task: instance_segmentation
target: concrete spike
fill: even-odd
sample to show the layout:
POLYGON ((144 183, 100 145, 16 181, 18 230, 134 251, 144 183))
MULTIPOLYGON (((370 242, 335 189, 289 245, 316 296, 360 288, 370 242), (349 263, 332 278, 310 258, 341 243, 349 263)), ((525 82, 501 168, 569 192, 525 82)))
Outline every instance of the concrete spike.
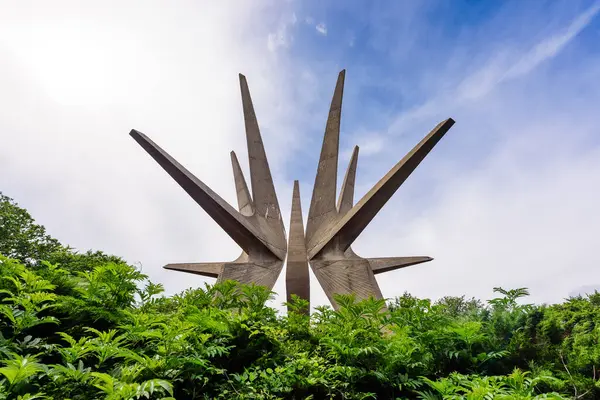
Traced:
POLYGON ((249 160, 251 184, 252 188, 252 197, 256 213, 266 219, 268 223, 277 234, 272 238, 275 240, 282 238, 285 243, 285 230, 266 154, 260 132, 255 112, 249 91, 247 81, 244 75, 239 75, 243 108, 249 160))
POLYGON ((144 134, 135 130, 131 130, 130 134, 157 162, 217 223, 245 252, 255 251, 263 249, 272 254, 281 260, 285 259, 286 251, 285 237, 283 239, 283 246, 279 246, 271 237, 266 237, 264 233, 250 222, 205 184, 192 174, 144 134))
POLYGON ((331 223, 317 236, 308 241, 308 256, 310 260, 330 243, 336 242, 339 246, 340 250, 345 251, 354 241, 396 191, 450 128, 455 122, 451 119, 447 119, 439 124, 398 163, 344 216, 336 223, 331 223))
POLYGON ((199 275, 208 277, 217 278, 222 273, 223 267, 225 263, 180 263, 166 264, 163 268, 167 269, 199 275))
POLYGON ((264 286, 270 289, 272 289, 277 280, 278 277, 283 266, 283 261, 279 260, 273 260, 275 261, 263 262, 238 262, 225 264, 223 271, 219 276, 217 283, 229 280, 233 280, 243 284, 253 284, 259 286, 264 286))
POLYGON ((340 126, 345 75, 345 70, 342 70, 339 74, 331 103, 327 122, 314 186, 308 216, 306 234, 306 239, 308 243, 315 241, 321 234, 322 228, 327 226, 337 219, 336 197, 340 126))
POLYGON ((428 262, 433 260, 433 258, 425 256, 416 256, 414 257, 397 257, 375 258, 367 258, 370 264, 374 274, 377 274, 394 270, 422 263, 428 262))
MULTIPOLYGON (((291 214, 286 276, 287 301, 290 302, 292 294, 294 294, 301 298, 310 302, 310 284, 307 254, 305 245, 304 230, 302 215, 299 187, 299 183, 296 179, 294 185, 291 214)), ((310 305, 305 311, 307 315, 310 311, 310 305)))
POLYGON ((342 216, 344 215, 352 208, 354 200, 354 193, 356 172, 357 166, 357 162, 359 150, 359 146, 355 146, 345 175, 340 194, 337 207, 339 215, 342 216))
POLYGON ((246 182, 238 160, 236 155, 234 151, 230 151, 231 158, 237 197, 238 205, 239 210, 242 215, 246 216, 250 216, 254 214, 254 208, 252 199, 246 182))
POLYGON ((372 296, 377 299, 383 298, 381 291, 370 266, 367 259, 359 258, 348 258, 340 254, 329 254, 325 257, 310 260, 313 272, 331 303, 334 309, 339 309, 339 306, 335 300, 335 294, 354 294, 357 300, 363 300, 372 296))

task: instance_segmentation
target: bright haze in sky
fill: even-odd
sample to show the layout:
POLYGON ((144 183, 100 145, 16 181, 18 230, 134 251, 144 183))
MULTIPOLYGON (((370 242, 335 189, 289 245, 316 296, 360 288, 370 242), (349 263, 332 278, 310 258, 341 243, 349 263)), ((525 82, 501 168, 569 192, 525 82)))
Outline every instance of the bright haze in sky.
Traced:
MULTIPOLYGON (((355 200, 359 199, 438 122, 451 116, 457 122, 352 246, 363 257, 429 255, 435 261, 377 276, 385 298, 408 293, 435 299, 449 294, 491 298, 493 287, 529 287, 532 302, 557 302, 568 296, 600 288, 600 2, 589 0, 539 1, 399 1, 379 2, 267 1, 19 1, 0 4, 0 190, 29 211, 53 236, 81 251, 96 249, 122 256, 172 293, 215 280, 161 269, 165 263, 234 260, 240 253, 236 245, 207 215, 127 134, 133 128, 145 133, 232 205, 236 205, 229 151, 236 150, 248 178, 243 119, 237 73, 247 76, 286 226, 289 219, 293 179, 299 179, 305 217, 308 210, 327 113, 338 71, 347 69, 341 136, 339 185, 353 145, 361 145, 355 200)), ((312 275, 312 306, 328 304, 323 292, 312 275)), ((273 304, 279 307, 285 296, 285 269, 274 288, 279 294, 273 304)))

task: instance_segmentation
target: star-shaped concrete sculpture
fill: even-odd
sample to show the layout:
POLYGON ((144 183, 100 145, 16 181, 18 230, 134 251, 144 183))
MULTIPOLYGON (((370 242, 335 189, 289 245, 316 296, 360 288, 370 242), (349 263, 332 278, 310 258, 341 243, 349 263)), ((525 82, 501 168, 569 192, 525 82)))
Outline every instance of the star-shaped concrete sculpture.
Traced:
POLYGON ((233 280, 247 284, 253 283, 272 289, 280 273, 287 255, 286 287, 288 302, 293 295, 310 301, 309 264, 333 306, 338 308, 333 294, 355 294, 358 300, 373 297, 381 299, 383 295, 375 278, 377 274, 429 261, 431 257, 422 256, 408 257, 362 258, 353 252, 351 245, 391 197, 455 122, 451 118, 441 122, 378 182, 358 203, 354 204, 354 190, 359 146, 354 148, 337 203, 336 196, 340 127, 345 71, 340 71, 330 108, 305 230, 303 223, 298 180, 294 182, 290 227, 289 245, 286 245, 286 237, 277 198, 256 117, 245 77, 240 74, 240 83, 250 166, 252 196, 245 180, 235 153, 231 151, 231 156, 238 203, 238 212, 142 133, 132 129, 130 134, 163 168, 229 235, 242 249, 242 254, 233 262, 169 264, 164 268, 216 278, 220 281, 233 280))

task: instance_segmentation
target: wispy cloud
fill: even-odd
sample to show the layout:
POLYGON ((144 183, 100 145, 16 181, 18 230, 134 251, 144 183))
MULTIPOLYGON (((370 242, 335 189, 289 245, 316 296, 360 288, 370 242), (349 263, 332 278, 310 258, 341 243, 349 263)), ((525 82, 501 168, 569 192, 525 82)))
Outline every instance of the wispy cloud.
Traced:
POLYGON ((267 39, 267 46, 270 52, 274 52, 281 48, 288 48, 293 41, 293 36, 291 32, 294 26, 297 22, 297 18, 295 13, 292 13, 289 17, 281 18, 281 19, 275 31, 268 34, 267 39))
POLYGON ((539 66, 555 57, 597 16, 600 9, 600 3, 596 3, 579 15, 564 28, 540 40, 528 48, 520 50, 521 45, 515 37, 514 48, 509 52, 506 44, 491 52, 492 56, 480 67, 464 76, 449 76, 445 78, 450 82, 459 82, 453 87, 447 87, 435 94, 423 104, 413 107, 400 114, 390 126, 388 132, 395 134, 400 134, 405 132, 414 125, 438 115, 442 109, 447 113, 455 112, 469 102, 477 101, 491 93, 500 85, 531 73, 539 66))
POLYGON ((600 2, 597 2, 575 18, 569 26, 565 30, 554 35, 540 42, 524 55, 506 71, 504 79, 510 79, 524 75, 532 71, 541 63, 554 57, 570 42, 597 17, 600 7, 600 2))
POLYGON ((531 72, 543 63, 557 56, 597 15, 600 10, 600 3, 596 3, 574 19, 566 28, 540 41, 530 48, 512 57, 506 54, 496 57, 478 71, 465 79, 458 88, 457 95, 459 99, 475 100, 487 94, 503 82, 518 78, 531 72))
POLYGON ((325 24, 324 23, 321 23, 317 24, 315 28, 316 28, 317 32, 325 36, 327 35, 327 28, 325 24))

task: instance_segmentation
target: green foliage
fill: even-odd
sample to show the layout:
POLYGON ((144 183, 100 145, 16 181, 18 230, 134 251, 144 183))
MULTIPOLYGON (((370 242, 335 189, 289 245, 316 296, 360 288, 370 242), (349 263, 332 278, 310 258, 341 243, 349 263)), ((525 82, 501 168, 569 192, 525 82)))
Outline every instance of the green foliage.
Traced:
POLYGON ((264 304, 274 294, 260 286, 241 286, 231 281, 186 291, 170 297, 162 296, 163 286, 149 282, 147 277, 118 258, 98 252, 77 253, 57 243, 8 197, 0 198, 0 366, 0 399, 359 399, 600 399, 600 293, 568 299, 563 304, 538 306, 521 303, 528 290, 495 288, 498 297, 485 302, 461 297, 445 297, 435 302, 406 294, 388 303, 373 299, 358 301, 352 296, 338 296, 339 311, 320 306, 310 317, 303 313, 308 304, 297 298, 291 300, 292 312, 282 316, 264 304))
POLYGON ((11 199, 0 192, 0 253, 8 257, 21 260, 23 262, 32 264, 40 260, 45 260, 49 254, 60 250, 62 247, 58 241, 47 234, 44 227, 36 224, 31 216, 25 209, 21 208, 11 199))

